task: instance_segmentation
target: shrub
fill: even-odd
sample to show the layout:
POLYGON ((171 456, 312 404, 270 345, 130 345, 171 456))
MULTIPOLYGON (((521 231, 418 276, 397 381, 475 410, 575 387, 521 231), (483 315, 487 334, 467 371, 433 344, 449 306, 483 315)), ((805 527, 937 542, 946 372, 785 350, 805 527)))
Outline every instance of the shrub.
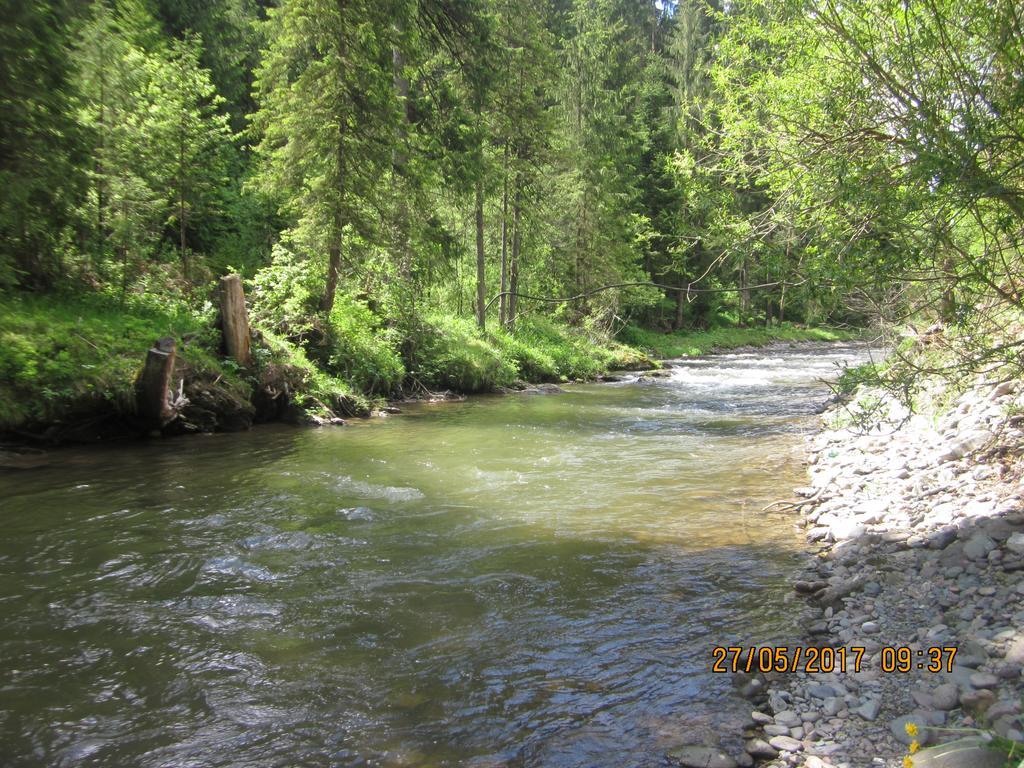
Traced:
POLYGON ((417 365, 411 375, 420 383, 429 388, 447 389, 468 393, 488 391, 513 382, 519 373, 516 363, 505 354, 501 346, 482 337, 471 319, 433 313, 425 319, 420 338, 416 339, 417 365))
POLYGON ((391 394, 399 389, 405 376, 405 368, 397 350, 398 342, 397 335, 393 330, 383 328, 379 319, 364 303, 350 296, 338 295, 329 317, 323 356, 324 369, 350 383, 359 390, 368 394, 391 394))

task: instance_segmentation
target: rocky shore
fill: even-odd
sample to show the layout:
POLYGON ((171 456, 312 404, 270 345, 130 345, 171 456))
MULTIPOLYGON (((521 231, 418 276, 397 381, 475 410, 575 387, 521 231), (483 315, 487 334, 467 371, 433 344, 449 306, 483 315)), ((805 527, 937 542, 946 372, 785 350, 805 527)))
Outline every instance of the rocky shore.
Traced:
POLYGON ((928 401, 952 403, 930 413, 912 415, 884 392, 859 390, 852 405, 836 406, 824 415, 826 428, 810 440, 810 486, 796 490, 800 498, 789 505, 800 512, 808 541, 817 549, 794 587, 795 598, 806 614, 802 647, 865 648, 858 672, 849 653, 846 672, 738 674, 735 681, 753 707, 741 755, 709 754, 705 765, 830 766, 901 766, 912 751, 913 766, 1002 766, 1006 759, 981 741, 997 736, 1024 742, 1024 506, 1019 461, 1024 444, 1024 385, 990 376, 977 379, 958 396, 935 389, 928 401), (875 424, 867 430, 852 425, 851 412, 870 403, 875 424), (930 648, 957 648, 950 666, 948 650, 941 658, 942 672, 929 672, 930 648), (909 671, 883 671, 885 667, 909 660, 909 671), (916 746, 906 728, 916 726, 916 746))

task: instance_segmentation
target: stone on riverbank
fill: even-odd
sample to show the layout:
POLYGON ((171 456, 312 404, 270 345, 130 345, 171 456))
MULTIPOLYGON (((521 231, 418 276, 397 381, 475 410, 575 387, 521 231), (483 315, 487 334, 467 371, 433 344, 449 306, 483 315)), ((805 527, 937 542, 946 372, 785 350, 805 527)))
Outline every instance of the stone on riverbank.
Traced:
MULTIPOLYGON (((806 600, 805 644, 866 648, 859 669, 765 676, 765 696, 775 717, 747 736, 748 753, 772 768, 800 765, 899 768, 913 738, 905 729, 913 721, 918 744, 947 741, 962 733, 945 728, 986 727, 1001 735, 1024 736, 1020 702, 1024 689, 1024 561, 1024 488, 1019 457, 1024 454, 1024 430, 1007 412, 1024 410, 1024 386, 998 387, 979 379, 956 399, 943 415, 910 415, 883 393, 872 393, 895 418, 891 425, 865 433, 849 428, 830 428, 811 439, 811 483, 798 494, 810 501, 801 507, 808 540, 820 549, 794 583, 795 598, 806 600), (754 744, 778 750, 778 756, 749 750, 754 744), (781 747, 799 745, 799 754, 781 747)), ((968 741, 955 747, 939 744, 914 754, 915 768, 987 768, 1001 763, 997 754, 968 741)))
POLYGON ((737 761, 719 749, 700 745, 692 745, 674 749, 669 752, 669 757, 685 768, 738 768, 737 761))

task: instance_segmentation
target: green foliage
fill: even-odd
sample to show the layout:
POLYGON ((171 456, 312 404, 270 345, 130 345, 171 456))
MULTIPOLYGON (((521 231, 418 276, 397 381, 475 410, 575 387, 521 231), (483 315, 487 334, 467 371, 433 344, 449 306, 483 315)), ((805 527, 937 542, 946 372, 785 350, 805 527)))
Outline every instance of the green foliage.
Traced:
POLYGON ((350 296, 338 296, 329 316, 325 350, 324 368, 367 395, 389 395, 399 392, 405 375, 405 369, 397 348, 399 339, 395 331, 383 327, 380 320, 365 304, 350 296))
POLYGON ((874 385, 879 381, 880 367, 877 363, 865 363, 860 365, 844 367, 834 387, 834 391, 841 395, 851 395, 860 385, 874 385))
POLYGON ((645 367, 651 364, 641 352, 597 335, 590 336, 579 330, 541 318, 532 318, 519 324, 514 334, 503 331, 481 332, 470 319, 432 313, 426 320, 419 343, 419 363, 411 373, 414 381, 428 387, 467 392, 489 391, 524 379, 530 382, 557 382, 593 378, 614 368, 645 367))
POLYGON ((553 374, 563 381, 571 379, 587 379, 608 371, 616 357, 607 348, 607 339, 593 339, 582 333, 541 318, 533 318, 519 325, 517 338, 544 359, 550 359, 553 364, 553 374))
POLYGON ((86 159, 82 151, 82 136, 73 114, 73 94, 70 89, 67 19, 69 10, 65 2, 21 2, 4 4, 4 18, 0 33, 0 155, 0 288, 16 283, 39 289, 53 286, 59 273, 65 236, 80 188, 86 159))
POLYGON ((86 267, 105 281, 120 283, 123 290, 154 261, 164 261, 175 249, 183 271, 188 278, 194 252, 209 247, 223 228, 232 189, 228 176, 235 154, 227 116, 220 112, 223 101, 215 91, 208 71, 200 65, 201 40, 194 35, 168 40, 162 37, 155 20, 144 4, 96 2, 81 26, 74 52, 79 98, 78 121, 90 138, 89 186, 78 208, 79 229, 90 259, 86 267))
POLYGON ((965 370, 1011 358, 1017 348, 999 343, 1007 308, 1021 309, 1024 236, 1024 105, 1018 85, 1024 47, 1012 3, 944 0, 842 4, 788 0, 645 2, 630 0, 469 0, 462 2, 287 0, 90 0, 16 3, 0 35, 0 185, 0 291, 14 284, 53 293, 53 333, 43 327, 44 305, 8 297, 0 386, 10 388, 17 419, 46 417, 96 390, 113 402, 125 399, 129 364, 146 334, 187 333, 196 370, 220 371, 242 392, 267 369, 243 372, 219 362, 209 287, 218 274, 236 270, 252 281, 248 291, 259 363, 295 369, 302 401, 314 410, 365 410, 355 394, 392 395, 409 386, 484 392, 520 379, 561 381, 646 363, 639 347, 665 357, 731 346, 841 336, 785 323, 867 323, 924 308, 942 315, 971 358, 947 364, 965 370), (93 359, 60 307, 70 301, 79 311, 101 356, 93 359), (115 337, 89 324, 101 315, 123 334, 115 337), (638 326, 677 330, 666 336, 638 326))
POLYGON ((276 364, 286 366, 297 375, 299 388, 293 395, 296 404, 310 413, 322 416, 328 416, 338 413, 346 415, 365 416, 370 413, 370 401, 361 393, 356 391, 344 381, 324 371, 309 359, 303 349, 270 332, 265 331, 260 334, 263 346, 254 351, 254 355, 264 367, 276 364))
POLYGON ((253 306, 252 319, 255 325, 298 342, 302 341, 314 327, 315 316, 324 278, 323 264, 297 258, 284 244, 277 244, 272 251, 272 263, 255 273, 249 295, 253 306))
POLYGON ((255 327, 267 330, 303 347, 324 370, 348 382, 359 391, 372 395, 386 395, 396 393, 403 382, 405 371, 398 349, 400 340, 395 330, 387 328, 379 317, 362 301, 348 294, 338 296, 331 310, 326 316, 318 309, 323 281, 322 263, 296 260, 283 246, 277 246, 273 263, 256 274, 249 294, 253 305, 252 319, 255 327))
MULTIPOLYGON (((111 410, 129 413, 134 410, 134 381, 154 340, 169 335, 181 339, 193 336, 201 326, 201 319, 179 306, 158 307, 139 303, 125 307, 102 296, 76 296, 64 294, 44 297, 10 292, 0 294, 0 429, 13 429, 28 423, 56 421, 78 410, 111 410)), ((218 365, 197 345, 181 346, 182 358, 207 366, 218 365)))
POLYGON ((503 349, 486 338, 469 319, 433 313, 425 319, 418 345, 418 364, 410 373, 415 382, 432 389, 443 389, 469 393, 489 391, 511 383, 518 377, 516 362, 506 356, 503 349))

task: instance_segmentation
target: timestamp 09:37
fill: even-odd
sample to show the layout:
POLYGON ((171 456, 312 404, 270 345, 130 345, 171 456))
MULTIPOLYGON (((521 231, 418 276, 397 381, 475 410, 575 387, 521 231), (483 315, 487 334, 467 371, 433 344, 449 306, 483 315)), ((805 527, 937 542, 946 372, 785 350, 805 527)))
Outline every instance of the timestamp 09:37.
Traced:
MULTIPOLYGON (((836 647, 794 646, 716 646, 712 648, 712 673, 763 673, 776 672, 780 673, 803 672, 808 673, 859 672, 866 661, 875 659, 877 655, 866 656, 866 648, 862 646, 836 647)), ((909 673, 916 670, 935 673, 952 671, 957 648, 953 646, 937 646, 918 648, 907 646, 882 646, 877 653, 879 668, 884 673, 909 673)))

